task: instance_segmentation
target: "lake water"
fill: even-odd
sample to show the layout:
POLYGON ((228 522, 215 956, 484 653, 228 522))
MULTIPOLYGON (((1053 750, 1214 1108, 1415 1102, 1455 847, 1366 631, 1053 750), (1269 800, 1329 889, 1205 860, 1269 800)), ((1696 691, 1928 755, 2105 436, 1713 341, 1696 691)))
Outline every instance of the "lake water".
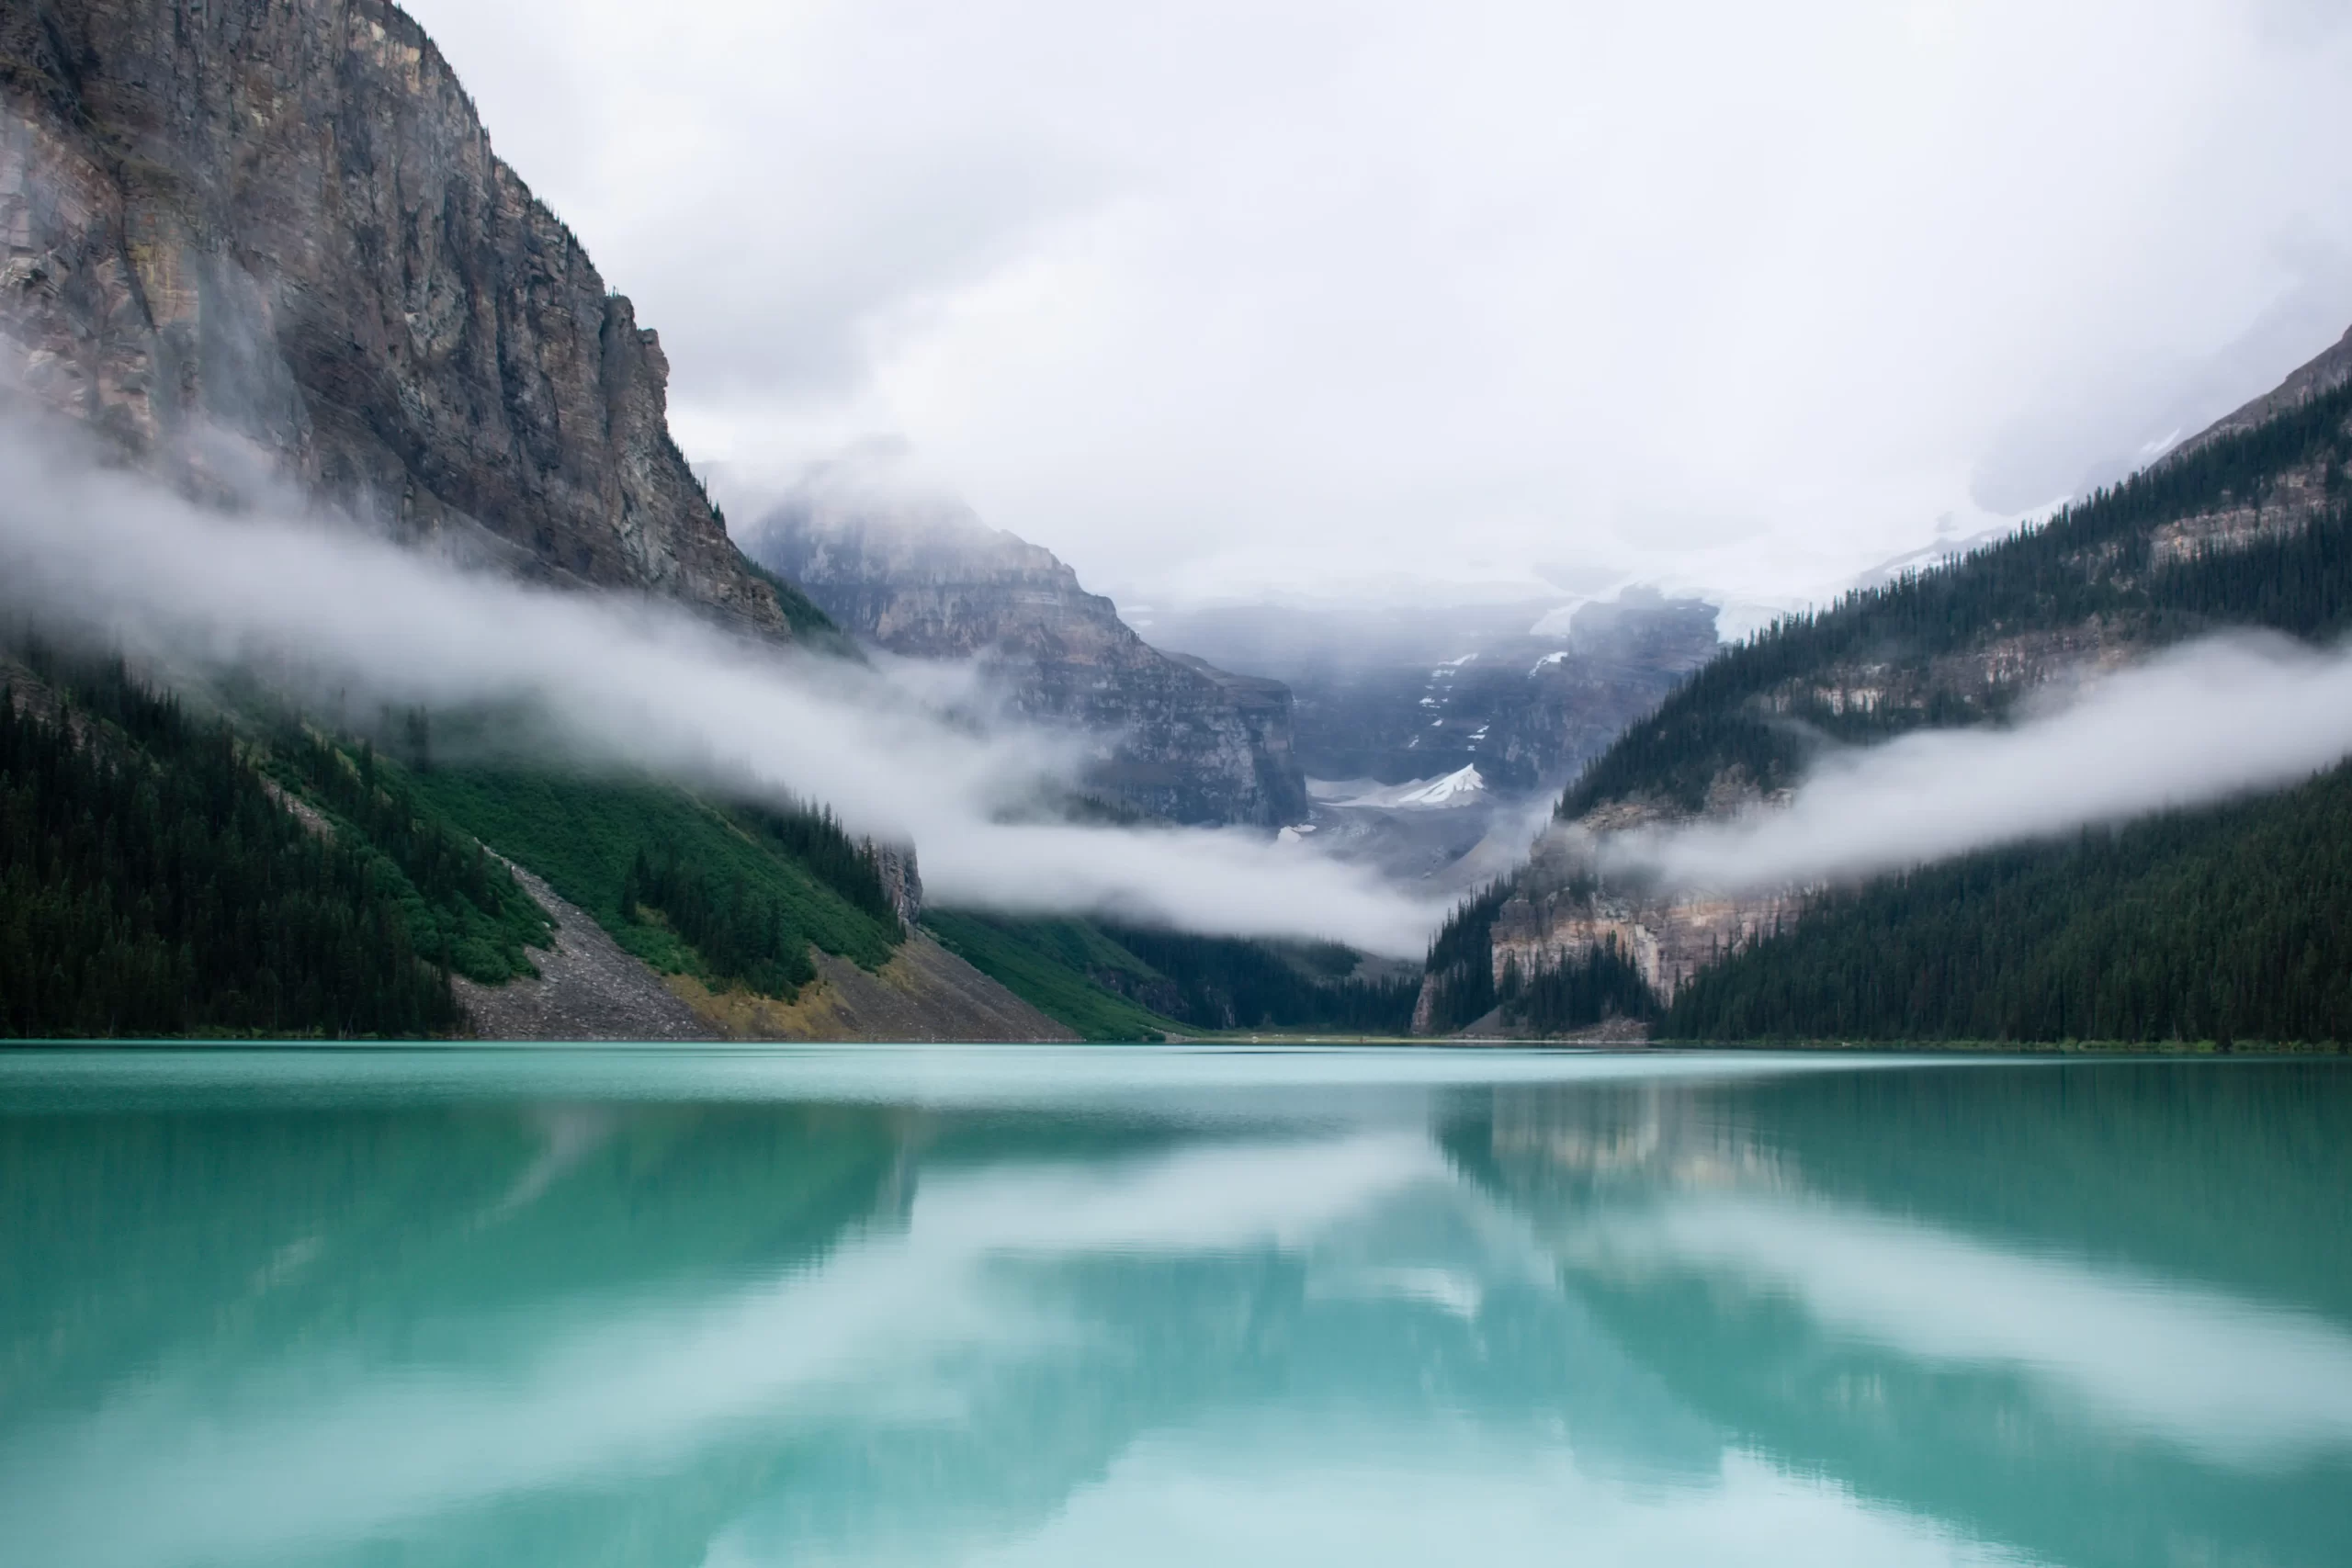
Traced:
POLYGON ((841 1050, 0 1054, 0 1564, 37 1568, 254 1564, 710 1565, 1556 1564, 2341 1568, 2352 1551, 2352 1066, 2323 1062, 2007 1063, 1526 1054, 863 1048, 841 1050))

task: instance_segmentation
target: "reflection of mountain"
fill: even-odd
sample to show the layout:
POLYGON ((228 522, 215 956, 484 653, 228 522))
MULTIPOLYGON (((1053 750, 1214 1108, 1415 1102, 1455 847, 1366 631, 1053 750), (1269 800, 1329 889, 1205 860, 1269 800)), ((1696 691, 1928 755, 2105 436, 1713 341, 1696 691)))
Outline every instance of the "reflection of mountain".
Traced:
POLYGON ((2288 1215, 2346 1213, 2346 1101, 2327 1070, 2260 1066, 2199 1075, 2123 1066, 1899 1072, 1795 1078, 1721 1093, 1512 1096, 1447 1139, 1462 1166, 1526 1211, 1600 1323, 1691 1405, 1788 1468, 1837 1475, 1861 1495, 2055 1562, 2094 1565, 2186 1562, 2334 1562, 2352 1532, 2352 1273, 2339 1247, 2312 1248, 2301 1224, 2267 1224, 2248 1197, 2288 1215))
POLYGON ((729 1098, 717 1060, 626 1089, 584 1083, 538 1107, 490 1096, 411 1107, 17 1113, 0 1118, 0 1564, 237 1562, 763 1564, 1314 1560, 1349 1540, 1352 1562, 1440 1561, 1415 1529, 1480 1540, 1487 1559, 1899 1564, 2202 1562, 2322 1563, 2344 1533, 2352 1399, 2330 1403, 2347 1312, 2340 1260, 2301 1245, 2327 1227, 2222 1220, 2250 1191, 2341 1207, 2344 1097, 2301 1068, 2226 1070, 2194 1087, 2219 1120, 2183 1115, 2177 1068, 1910 1070, 1679 1080, 1648 1063, 1585 1061, 1554 1084, 1358 1096, 1346 1080, 1209 1093, 1141 1057, 1130 1078, 1090 1057, 1082 1090, 1044 1077, 999 1109, 839 1085, 840 1103, 729 1098), (2215 1371, 2233 1395, 2200 1426, 2215 1371))

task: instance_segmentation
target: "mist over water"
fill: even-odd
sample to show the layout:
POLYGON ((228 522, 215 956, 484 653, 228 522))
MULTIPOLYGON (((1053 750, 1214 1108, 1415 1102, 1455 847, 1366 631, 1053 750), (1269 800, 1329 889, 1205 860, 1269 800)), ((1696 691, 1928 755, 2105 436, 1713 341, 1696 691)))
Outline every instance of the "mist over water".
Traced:
POLYGON ((941 710, 940 675, 888 661, 867 668, 740 637, 647 601, 542 590, 455 568, 275 498, 234 516, 189 503, 146 478, 96 468, 77 443, 18 423, 0 427, 0 608, 55 634, 124 649, 169 673, 265 671, 325 710, 486 707, 526 713, 554 764, 633 770, 754 797, 785 795, 830 805, 853 829, 914 842, 928 888, 943 902, 1023 912, 1103 911, 1205 932, 1336 939, 1396 956, 1419 956, 1435 912, 1407 894, 1313 851, 1239 830, 1077 827, 1035 819, 1037 801, 1077 784, 1082 750, 1067 736, 997 723, 983 728, 941 710))
POLYGON ((1841 1568, 2132 1568, 2177 1559, 2323 1568, 2352 1540, 2352 1269, 2336 1241, 2351 1216, 2352 1074, 2335 1063, 1937 1063, 1832 1058, 864 1048, 839 1050, 34 1054, 0 1056, 0 1567, 161 1568, 211 1562, 839 1564, 1706 1563, 1841 1568))

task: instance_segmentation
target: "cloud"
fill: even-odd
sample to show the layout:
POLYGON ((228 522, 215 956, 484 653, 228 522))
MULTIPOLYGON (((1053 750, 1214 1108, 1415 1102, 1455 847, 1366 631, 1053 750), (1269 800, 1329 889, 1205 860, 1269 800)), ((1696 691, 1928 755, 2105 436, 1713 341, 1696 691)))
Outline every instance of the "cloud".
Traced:
POLYGON ((678 0, 653 28, 622 0, 413 0, 479 100, 500 147, 575 226, 671 352, 682 441, 698 460, 787 472, 868 432, 896 432, 989 520, 1053 549, 1103 592, 1156 604, 1265 589, 1418 599, 1458 580, 1533 580, 1538 561, 1747 604, 1815 595, 1925 538, 1948 512, 1962 535, 2010 521, 2155 436, 2176 407, 2219 412, 2258 393, 2342 332, 2352 250, 2351 34, 2320 0, 1807 0, 1802 5, 1263 0, 797 3, 678 0))
POLYGON ((111 640, 175 671, 254 667, 364 714, 380 704, 528 711, 572 762, 645 769, 693 784, 828 803, 857 830, 912 839, 930 890, 942 902, 1027 912, 1102 910, 1211 933, 1329 937, 1399 956, 1419 956, 1434 918, 1429 908, 1310 851, 1237 831, 1098 829, 1006 820, 1047 785, 1074 779, 1081 758, 1067 739, 1007 728, 985 733, 943 718, 928 701, 937 682, 893 680, 893 665, 871 670, 734 637, 654 604, 558 592, 461 571, 280 503, 234 517, 194 507, 141 477, 92 468, 73 438, 23 425, 0 425, 0 605, 53 629, 111 640))
POLYGON ((2352 653, 2317 652, 2278 637, 2239 635, 2202 640, 2086 685, 2072 704, 2038 712, 2012 728, 1920 731, 1878 746, 1828 753, 1782 808, 1760 807, 1735 819, 1617 834, 1600 845, 1603 868, 1678 886, 1737 891, 1850 880, 1999 844, 2064 835, 2090 826, 2290 785, 2352 754, 2352 653))

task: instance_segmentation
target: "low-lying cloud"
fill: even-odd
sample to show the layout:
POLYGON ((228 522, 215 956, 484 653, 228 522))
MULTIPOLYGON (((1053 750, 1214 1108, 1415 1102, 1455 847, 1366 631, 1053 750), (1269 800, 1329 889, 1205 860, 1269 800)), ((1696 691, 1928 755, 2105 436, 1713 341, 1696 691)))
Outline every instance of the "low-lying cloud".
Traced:
POLYGON ((1833 752, 1819 762, 1785 808, 1759 807, 1736 819, 1619 834, 1600 847, 1603 869, 1681 887, 1733 892, 1853 880, 2000 844, 2063 835, 2091 826, 2293 784, 2352 753, 2352 654, 2318 651, 2273 635, 2233 634, 2181 647, 2136 668, 2087 682, 2070 704, 2045 706, 2012 727, 1918 732, 1876 747, 1833 752))
POLYGON ((1177 829, 1122 829, 1008 819, 1045 791, 1074 781, 1082 754, 1068 737, 952 723, 894 674, 730 636, 671 607, 543 589, 461 570, 282 502, 232 516, 187 503, 143 476, 94 467, 77 442, 29 425, 0 426, 0 605, 51 631, 99 637, 175 671, 295 670, 313 695, 353 705, 527 711, 573 763, 647 770, 687 784, 827 803, 855 830, 914 841, 928 887, 939 901, 1018 912, 1102 911, 1216 934, 1332 938, 1396 956, 1419 956, 1435 917, 1428 906, 1304 846, 1272 844, 1246 832, 1177 829))

